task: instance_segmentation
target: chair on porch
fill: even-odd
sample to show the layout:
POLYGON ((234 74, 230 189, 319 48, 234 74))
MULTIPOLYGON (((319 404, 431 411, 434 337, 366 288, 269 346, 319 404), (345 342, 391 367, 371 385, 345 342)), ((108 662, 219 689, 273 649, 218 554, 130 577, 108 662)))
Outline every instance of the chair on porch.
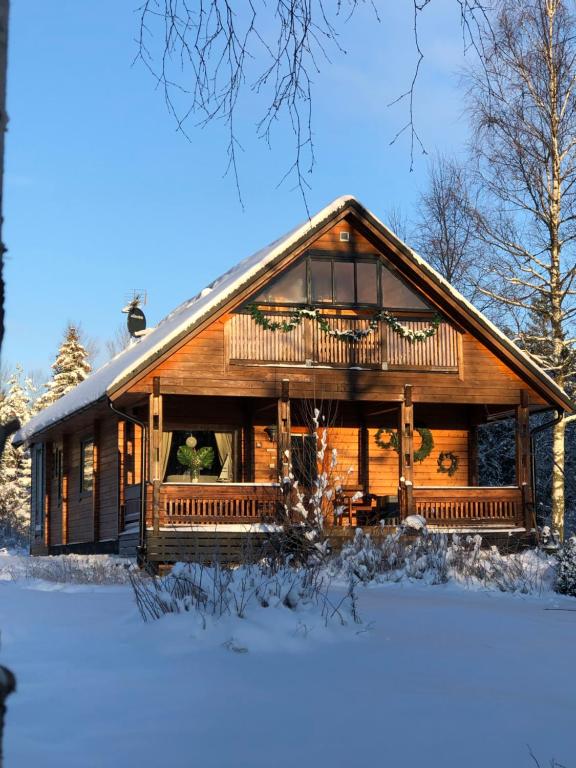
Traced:
POLYGON ((334 518, 333 522, 334 526, 343 526, 345 518, 350 526, 355 526, 359 524, 366 525, 370 517, 376 513, 377 509, 374 503, 375 497, 371 494, 364 493, 363 488, 359 486, 352 487, 348 486, 337 491, 335 495, 334 504, 334 508, 343 508, 342 514, 334 514, 334 518))

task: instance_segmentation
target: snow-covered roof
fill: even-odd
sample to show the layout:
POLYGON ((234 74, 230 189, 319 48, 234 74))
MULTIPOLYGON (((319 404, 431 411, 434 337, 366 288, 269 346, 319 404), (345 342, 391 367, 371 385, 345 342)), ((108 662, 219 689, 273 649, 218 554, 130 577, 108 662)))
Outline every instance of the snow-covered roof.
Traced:
POLYGON ((193 297, 179 306, 148 333, 113 358, 70 392, 32 418, 14 437, 15 444, 29 441, 31 437, 108 395, 143 367, 150 364, 173 344, 224 302, 228 300, 265 268, 326 221, 347 207, 354 207, 373 221, 420 269, 426 273, 497 338, 510 351, 541 379, 564 401, 569 401, 566 393, 538 367, 530 356, 521 350, 433 268, 352 196, 343 196, 336 199, 311 218, 269 245, 240 262, 193 297))

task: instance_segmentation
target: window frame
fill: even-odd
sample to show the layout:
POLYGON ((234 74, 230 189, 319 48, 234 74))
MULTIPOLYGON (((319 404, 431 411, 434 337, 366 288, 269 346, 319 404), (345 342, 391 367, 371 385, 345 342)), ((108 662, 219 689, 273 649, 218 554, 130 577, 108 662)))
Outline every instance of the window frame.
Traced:
POLYGON ((92 495, 94 487, 94 440, 93 436, 84 437, 80 442, 80 467, 79 490, 80 496, 85 497, 92 495), (92 454, 91 467, 90 482, 89 489, 86 485, 85 471, 86 467, 86 448, 89 444, 91 446, 92 454))
POLYGON ((63 497, 63 477, 64 473, 63 458, 63 446, 60 442, 53 445, 52 462, 53 462, 52 469, 52 475, 56 488, 56 502, 59 508, 61 506, 63 497))
MULTIPOLYGON (((201 432, 228 433, 232 434, 232 453, 233 471, 234 479, 228 483, 222 482, 204 483, 210 485, 218 486, 222 487, 228 484, 236 484, 241 482, 243 462, 242 447, 242 427, 237 425, 205 423, 191 425, 188 423, 184 426, 176 421, 164 421, 163 431, 172 433, 179 432, 201 432)), ((177 485, 181 484, 190 485, 195 485, 191 482, 175 481, 166 481, 167 474, 161 479, 162 485, 177 485)), ((203 483, 200 475, 199 485, 203 483)))

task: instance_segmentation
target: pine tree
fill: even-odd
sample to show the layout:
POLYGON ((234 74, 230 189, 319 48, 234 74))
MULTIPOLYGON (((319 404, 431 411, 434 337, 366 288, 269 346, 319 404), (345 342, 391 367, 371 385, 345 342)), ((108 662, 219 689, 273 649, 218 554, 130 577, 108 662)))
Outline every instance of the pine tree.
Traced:
POLYGON ((45 390, 36 402, 34 410, 38 411, 52 404, 87 378, 92 369, 88 359, 88 354, 80 339, 78 329, 70 324, 66 330, 64 341, 60 347, 55 361, 52 365, 53 373, 52 378, 45 384, 45 390))
MULTIPOLYGON (((6 543, 10 543, 26 534, 29 522, 30 505, 31 464, 29 452, 22 447, 15 448, 9 440, 0 459, 0 540, 6 543)), ((22 385, 22 369, 18 366, 7 382, 5 393, 0 396, 0 423, 6 423, 15 418, 23 425, 30 417, 33 386, 28 378, 22 385)))

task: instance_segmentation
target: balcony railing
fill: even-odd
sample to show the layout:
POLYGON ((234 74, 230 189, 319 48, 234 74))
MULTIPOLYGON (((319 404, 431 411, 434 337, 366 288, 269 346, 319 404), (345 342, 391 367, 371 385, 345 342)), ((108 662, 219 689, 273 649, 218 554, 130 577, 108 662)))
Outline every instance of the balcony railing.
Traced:
MULTIPOLYGON (((413 369, 458 371, 459 347, 458 331, 446 322, 441 322, 435 335, 422 342, 412 342, 396 333, 387 325, 380 323, 373 332, 356 341, 341 340, 323 332, 315 321, 307 319, 289 333, 267 330, 255 323, 250 314, 236 314, 229 320, 227 328, 230 361, 245 364, 285 363, 289 365, 296 365, 399 369, 413 369)), ((368 317, 326 315, 332 328, 342 331, 363 329, 367 327, 368 317)), ((402 324, 413 330, 422 330, 429 327, 430 319, 402 319, 402 324)), ((289 317, 289 313, 269 313, 265 315, 272 321, 289 317)))

